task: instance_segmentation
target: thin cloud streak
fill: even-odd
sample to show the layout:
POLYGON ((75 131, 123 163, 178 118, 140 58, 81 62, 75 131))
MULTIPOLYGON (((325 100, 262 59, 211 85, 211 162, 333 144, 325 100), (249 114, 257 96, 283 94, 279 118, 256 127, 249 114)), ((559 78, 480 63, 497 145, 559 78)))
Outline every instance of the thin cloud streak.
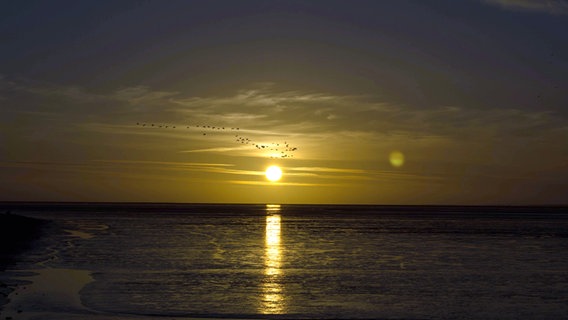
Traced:
POLYGON ((287 182, 279 182, 257 181, 237 180, 227 181, 230 183, 244 185, 251 185, 270 186, 274 187, 283 186, 293 186, 314 187, 337 187, 344 186, 343 184, 315 183, 309 183, 287 182))
POLYGON ((438 181, 443 181, 445 178, 441 176, 427 175, 408 172, 395 172, 391 171, 369 170, 346 168, 316 167, 291 167, 289 168, 284 168, 288 171, 294 171, 291 173, 287 173, 287 175, 294 176, 306 176, 323 179, 350 180, 373 181, 398 180, 412 180, 429 181, 433 182, 438 181), (330 173, 328 174, 321 174, 323 173, 330 173))
POLYGON ((224 147, 210 148, 202 149, 188 150, 178 151, 181 153, 206 153, 210 152, 215 153, 220 153, 236 151, 249 150, 250 148, 246 146, 240 146, 238 147, 224 147))
POLYGON ((93 160, 85 163, 55 162, 0 162, 0 168, 11 168, 32 169, 53 172, 66 172, 82 174, 95 174, 101 176, 109 175, 131 178, 159 178, 163 180, 169 178, 176 180, 182 179, 195 181, 196 177, 175 177, 168 175, 159 175, 154 172, 159 171, 202 172, 230 175, 249 176, 264 176, 265 173, 261 171, 230 169, 228 168, 235 166, 231 164, 213 163, 167 162, 155 161, 117 160, 93 160), (124 170, 126 166, 130 167, 128 173, 124 170))
POLYGON ((505 9, 512 10, 522 10, 531 11, 544 12, 552 14, 568 14, 568 2, 564 0, 484 0, 484 2, 494 5, 498 5, 505 9))
POLYGON ((182 171, 205 172, 238 175, 250 175, 255 176, 264 175, 264 172, 260 171, 233 169, 228 169, 228 167, 235 167, 231 164, 215 163, 196 163, 174 162, 144 161, 128 161, 114 160, 97 160, 100 162, 116 164, 122 165, 133 164, 144 166, 149 166, 161 170, 177 170, 182 171))
POLYGON ((289 170, 298 171, 319 172, 323 172, 342 173, 352 173, 363 174, 367 173, 365 170, 357 169, 333 168, 327 167, 294 167, 290 168, 286 168, 289 170))
POLYGON ((92 160, 95 162, 107 163, 118 164, 138 164, 157 165, 164 166, 162 165, 173 166, 195 166, 199 167, 203 166, 207 167, 211 166, 216 167, 231 167, 235 164, 215 163, 206 163, 184 162, 177 162, 155 161, 131 160, 92 160))

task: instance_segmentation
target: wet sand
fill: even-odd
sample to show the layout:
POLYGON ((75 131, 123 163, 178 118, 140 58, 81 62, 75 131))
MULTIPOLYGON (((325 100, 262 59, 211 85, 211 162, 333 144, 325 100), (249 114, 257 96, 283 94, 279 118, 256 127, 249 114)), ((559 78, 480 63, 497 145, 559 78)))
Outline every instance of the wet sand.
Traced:
POLYGON ((79 315, 92 313, 90 309, 85 308, 82 304, 79 293, 82 288, 88 283, 92 281, 90 271, 84 270, 66 269, 46 268, 46 269, 10 272, 13 278, 20 280, 30 282, 18 286, 10 296, 10 300, 4 307, 1 313, 2 317, 10 317, 13 319, 31 319, 48 318, 50 314, 75 314, 79 315))
MULTIPOLYGON (((147 319, 150 317, 132 315, 121 315, 102 313, 90 309, 84 306, 80 297, 80 292, 84 286, 93 281, 89 270, 49 268, 30 270, 14 270, 10 269, 17 260, 18 256, 34 246, 35 241, 40 238, 45 231, 49 221, 17 215, 6 212, 0 215, 0 319, 31 319, 63 319, 100 320, 104 319, 123 320, 147 319)), ((74 236, 85 239, 91 238, 89 234, 74 230, 63 230, 74 236)), ((171 319, 168 317, 151 317, 157 319, 171 319)))
MULTIPOLYGON (((147 316, 123 314, 110 314, 90 309, 84 306, 80 297, 80 292, 84 286, 93 281, 89 270, 50 268, 36 270, 30 270, 8 271, 7 273, 10 278, 20 282, 10 296, 10 300, 0 312, 0 319, 27 320, 41 319, 46 320, 73 320, 77 319, 86 320, 135 320, 158 319, 173 319, 166 316, 147 316)), ((176 319, 201 320, 211 319, 212 318, 189 317, 176 317, 176 319)), ((214 319, 229 320, 233 319, 220 317, 214 319)))

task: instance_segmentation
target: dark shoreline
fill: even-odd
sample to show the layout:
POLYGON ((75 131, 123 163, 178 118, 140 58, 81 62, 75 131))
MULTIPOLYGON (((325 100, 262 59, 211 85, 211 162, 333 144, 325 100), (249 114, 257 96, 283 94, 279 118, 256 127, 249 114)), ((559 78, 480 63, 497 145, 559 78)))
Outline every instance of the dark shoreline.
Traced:
MULTIPOLYGON (((35 241, 40 238, 50 221, 17 215, 7 212, 0 215, 0 273, 4 272, 9 266, 16 262, 19 255, 32 247, 35 241)), ((0 282, 0 310, 2 310, 4 305, 8 302, 8 297, 11 292, 14 291, 14 287, 1 281, 0 282)))
POLYGON ((7 212, 0 215, 0 270, 4 270, 9 264, 13 263, 17 256, 19 254, 30 248, 34 241, 40 237, 49 221, 40 219, 13 214, 7 212))

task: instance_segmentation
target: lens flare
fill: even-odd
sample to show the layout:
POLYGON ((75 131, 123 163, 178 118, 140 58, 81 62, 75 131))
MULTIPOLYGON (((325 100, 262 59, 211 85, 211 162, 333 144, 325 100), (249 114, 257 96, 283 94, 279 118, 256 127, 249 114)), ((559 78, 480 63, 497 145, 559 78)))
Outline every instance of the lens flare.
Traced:
POLYGON ((404 165, 405 159, 404 155, 402 152, 398 151, 392 151, 389 156, 389 160, 391 165, 394 167, 400 167, 404 165))

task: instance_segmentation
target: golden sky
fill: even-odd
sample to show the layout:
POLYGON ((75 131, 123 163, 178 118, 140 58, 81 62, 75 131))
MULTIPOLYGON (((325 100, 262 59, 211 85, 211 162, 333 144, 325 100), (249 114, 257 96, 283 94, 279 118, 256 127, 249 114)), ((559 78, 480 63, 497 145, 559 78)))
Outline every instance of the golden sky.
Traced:
POLYGON ((11 3, 0 15, 0 31, 5 39, 0 57, 0 201, 108 201, 258 203, 473 204, 565 204, 568 191, 568 128, 567 124, 568 86, 568 1, 472 0, 468 1, 343 1, 317 2, 293 1, 194 1, 102 2, 11 3), (268 182, 263 171, 270 165, 279 165, 285 173, 279 182, 268 182), (267 150, 278 143, 280 150, 267 150))

